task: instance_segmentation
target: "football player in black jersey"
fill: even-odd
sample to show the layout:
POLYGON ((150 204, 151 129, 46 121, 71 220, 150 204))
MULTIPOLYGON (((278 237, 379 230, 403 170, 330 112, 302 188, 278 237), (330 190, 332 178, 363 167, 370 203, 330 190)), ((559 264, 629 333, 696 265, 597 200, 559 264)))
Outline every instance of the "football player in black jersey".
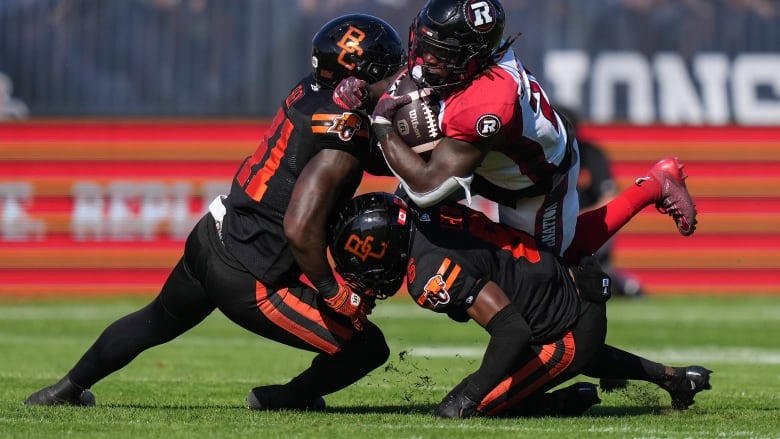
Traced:
MULTIPOLYGON (((531 235, 492 221, 483 214, 458 203, 448 201, 429 208, 409 208, 400 197, 384 193, 372 193, 358 196, 334 218, 331 249, 337 269, 344 278, 369 293, 380 291, 379 299, 391 294, 382 281, 406 276, 409 293, 418 305, 462 322, 473 319, 490 333, 490 339, 480 367, 451 391, 434 411, 437 416, 451 418, 455 417, 517 415, 571 415, 580 413, 599 401, 595 384, 581 383, 549 393, 544 392, 580 374, 596 378, 617 378, 654 382, 671 394, 673 408, 684 409, 693 404, 696 393, 709 388, 710 371, 700 366, 672 367, 657 363, 605 344, 607 327, 605 303, 610 296, 609 276, 604 274, 593 256, 586 256, 574 266, 538 244, 531 235)), ((571 247, 585 253, 578 242, 576 236, 571 247)))
MULTIPOLYGON (((343 110, 332 102, 333 87, 351 74, 372 83, 398 71, 406 62, 406 53, 398 34, 389 24, 371 15, 351 14, 327 22, 313 38, 312 72, 291 89, 254 154, 244 160, 234 177, 229 195, 216 199, 185 241, 184 255, 172 271, 158 296, 149 305, 111 324, 60 382, 34 393, 24 402, 29 405, 95 405, 90 386, 121 368, 146 349, 172 340, 198 324, 217 308, 236 324, 262 336, 291 346, 318 353, 309 368, 286 384, 255 387, 248 395, 248 406, 253 409, 297 408, 314 410, 325 408, 322 396, 346 387, 386 361, 390 352, 381 331, 365 318, 371 306, 352 286, 336 279, 327 258, 326 230, 329 217, 336 207, 352 198, 364 172, 381 172, 384 162, 379 151, 373 153, 367 116, 343 110)), ((253 378, 263 381, 262 373, 253 378)))

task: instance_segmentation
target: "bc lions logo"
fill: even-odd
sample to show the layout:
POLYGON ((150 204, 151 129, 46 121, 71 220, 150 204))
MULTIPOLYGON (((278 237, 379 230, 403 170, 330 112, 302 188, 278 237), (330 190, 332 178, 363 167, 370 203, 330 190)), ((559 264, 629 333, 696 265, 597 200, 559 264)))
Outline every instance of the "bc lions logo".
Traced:
POLYGON ((366 240, 361 240, 359 236, 351 234, 343 248, 358 257, 361 261, 365 262, 368 257, 381 260, 384 256, 388 245, 387 241, 376 244, 374 242, 374 236, 369 236, 364 239, 366 240), (374 246, 376 245, 380 248, 375 252, 374 246))
POLYGON ((341 141, 349 141, 357 131, 359 131, 362 125, 362 121, 359 116, 354 113, 349 112, 345 112, 340 116, 336 117, 332 120, 332 124, 328 127, 327 132, 330 133, 337 133, 341 141))
POLYGON ((347 62, 345 58, 350 54, 355 54, 359 57, 363 55, 363 50, 360 46, 360 44, 365 38, 365 33, 361 30, 353 26, 350 26, 337 44, 341 51, 338 58, 338 63, 350 70, 352 70, 356 67, 354 63, 350 62, 347 62))
POLYGON ((427 281, 424 287, 424 291, 418 299, 418 304, 426 306, 433 309, 441 305, 447 305, 450 301, 450 295, 446 288, 446 284, 443 278, 440 274, 436 274, 427 281))

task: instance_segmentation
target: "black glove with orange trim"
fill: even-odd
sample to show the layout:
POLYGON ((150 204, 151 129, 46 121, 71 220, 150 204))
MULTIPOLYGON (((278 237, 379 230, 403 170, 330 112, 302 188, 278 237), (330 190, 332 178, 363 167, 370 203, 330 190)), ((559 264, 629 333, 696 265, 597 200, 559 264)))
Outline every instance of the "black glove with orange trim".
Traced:
POLYGON ((363 324, 368 321, 367 316, 371 311, 371 306, 362 296, 353 291, 352 287, 345 283, 341 283, 332 278, 315 285, 322 295, 325 303, 337 313, 349 318, 353 325, 358 331, 363 330, 363 324))
POLYGON ((574 272, 575 282, 581 298, 588 301, 596 303, 603 303, 607 301, 611 298, 611 277, 603 270, 596 257, 592 255, 588 255, 581 259, 579 267, 575 268, 574 272))

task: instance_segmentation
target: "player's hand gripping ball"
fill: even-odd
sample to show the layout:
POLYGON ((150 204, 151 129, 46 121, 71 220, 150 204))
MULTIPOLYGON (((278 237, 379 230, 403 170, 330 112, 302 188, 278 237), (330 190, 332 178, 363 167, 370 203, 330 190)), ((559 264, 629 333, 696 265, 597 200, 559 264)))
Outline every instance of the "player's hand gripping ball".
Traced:
POLYGON ((420 88, 407 74, 403 74, 387 92, 392 96, 400 96, 407 95, 411 96, 411 102, 397 109, 392 121, 394 129, 404 141, 418 154, 434 149, 437 143, 444 137, 440 129, 438 120, 440 109, 438 95, 430 88, 420 88))

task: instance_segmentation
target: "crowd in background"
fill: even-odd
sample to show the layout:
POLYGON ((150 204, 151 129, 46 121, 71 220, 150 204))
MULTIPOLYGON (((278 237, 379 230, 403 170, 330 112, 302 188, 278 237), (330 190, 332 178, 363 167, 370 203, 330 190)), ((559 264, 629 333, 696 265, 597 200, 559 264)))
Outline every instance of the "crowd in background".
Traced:
MULTIPOLYGON (((290 78, 296 78, 309 69, 310 37, 328 19, 345 13, 364 12, 385 18, 404 38, 413 15, 423 0, 298 0, 292 3, 270 0, 3 0, 0 4, 0 73, 9 77, 15 105, 24 105, 31 116, 87 115, 194 116, 269 117, 291 84, 290 78)), ((780 53, 780 0, 504 0, 507 16, 507 34, 523 33, 515 45, 529 69, 540 71, 545 53, 554 49, 579 49, 594 53, 610 50, 632 50, 648 55, 660 52, 675 52, 689 59, 692 54, 713 51, 733 55, 745 52, 780 53)))

